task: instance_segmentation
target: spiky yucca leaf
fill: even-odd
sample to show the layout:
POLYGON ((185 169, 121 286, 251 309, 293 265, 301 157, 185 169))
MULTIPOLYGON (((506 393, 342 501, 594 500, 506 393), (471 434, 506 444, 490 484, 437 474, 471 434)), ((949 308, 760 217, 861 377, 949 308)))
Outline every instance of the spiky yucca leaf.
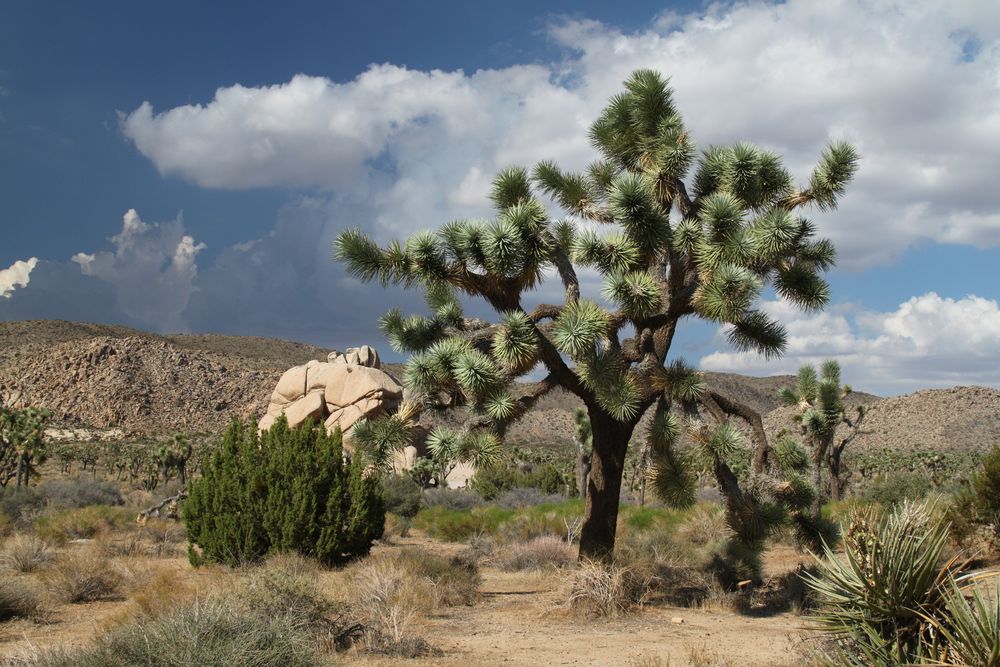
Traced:
POLYGON ((490 197, 496 207, 501 211, 527 200, 531 197, 530 183, 527 172, 523 167, 510 167, 500 171, 494 179, 490 193, 490 197))
POLYGON ((967 578, 962 581, 952 579, 947 582, 944 600, 944 613, 940 615, 924 614, 924 618, 941 634, 945 642, 944 659, 931 664, 944 666, 965 667, 971 666, 1000 667, 1000 583, 995 584, 993 591, 986 595, 976 581, 967 578))
POLYGON ((773 449, 774 458, 780 470, 786 474, 797 473, 803 473, 807 471, 810 465, 808 453, 802 443, 790 436, 779 438, 773 449))
POLYGON ((679 437, 681 431, 680 424, 676 417, 668 410, 658 412, 655 416, 649 428, 649 439, 651 447, 651 451, 658 454, 665 454, 673 449, 674 445, 679 437))
POLYGON ((552 161, 543 161, 538 164, 533 173, 533 179, 539 186, 542 191, 549 195, 565 210, 574 213, 583 213, 593 204, 594 196, 587 178, 581 174, 562 172, 558 166, 552 161))
POLYGON ((654 456, 648 475, 654 494, 668 506, 678 508, 690 507, 695 503, 697 496, 697 477, 691 472, 693 467, 683 460, 682 456, 672 451, 671 452, 654 456))
POLYGON ((509 393, 504 390, 500 390, 493 393, 486 398, 483 402, 483 410, 493 419, 499 421, 509 418, 514 412, 516 406, 515 402, 509 393))
POLYGON ((623 373, 609 382, 598 386, 595 391, 599 403, 613 418, 619 421, 626 421, 633 418, 637 415, 641 395, 632 376, 627 373, 623 373))
POLYGON ((818 396, 818 377, 815 368, 808 364, 800 367, 797 374, 797 392, 800 399, 812 403, 816 401, 818 396))
POLYGON ((457 357, 454 366, 454 378, 470 400, 480 399, 496 390, 501 384, 501 374, 495 363, 487 356, 477 350, 469 349, 457 357))
POLYGON ((608 206, 615 219, 622 225, 629 240, 644 253, 651 253, 664 246, 669 238, 669 226, 659 213, 653 200, 647 180, 639 175, 625 172, 615 178, 608 195, 608 206))
POLYGON ((798 225, 793 215, 788 211, 782 208, 775 208, 756 219, 749 229, 749 238, 755 258, 760 262, 768 263, 788 252, 793 248, 798 240, 798 225))
POLYGON ((800 308, 810 312, 827 306, 830 296, 829 284, 817 274, 813 268, 806 263, 797 262, 778 270, 774 283, 775 291, 783 298, 793 303, 800 308))
POLYGON ((665 395, 673 401, 688 403, 696 401, 704 394, 707 389, 703 373, 692 367, 680 359, 672 361, 667 367, 658 370, 652 382, 653 387, 664 392, 665 395))
POLYGON ((661 295, 659 285, 655 278, 645 271, 634 271, 629 273, 611 275, 607 278, 603 292, 604 296, 610 301, 619 304, 624 312, 633 318, 642 318, 650 316, 659 310, 661 303, 661 295))
POLYGON ((828 546, 824 546, 824 558, 817 561, 817 574, 804 574, 805 583, 817 594, 820 610, 815 618, 816 628, 843 641, 846 648, 855 655, 865 654, 898 656, 900 665, 919 661, 937 642, 925 614, 936 616, 944 607, 946 589, 941 585, 956 573, 957 562, 952 560, 940 565, 948 534, 948 525, 943 517, 934 517, 927 507, 906 502, 892 513, 879 512, 870 508, 852 513, 850 525, 844 539, 844 556, 839 556, 828 546))
POLYGON ((717 268, 695 293, 694 304, 699 314, 711 320, 719 322, 736 322, 749 310, 750 306, 759 294, 762 286, 760 280, 745 268, 729 264, 723 264, 717 268))
POLYGON ((742 228, 744 221, 744 211, 742 203, 737 197, 728 192, 716 192, 705 198, 699 214, 704 228, 708 230, 710 239, 715 243, 726 243, 742 228))
POLYGON ((555 321, 552 331, 553 341, 558 350, 577 360, 592 355, 596 345, 606 336, 608 327, 608 316, 606 311, 595 302, 585 299, 581 299, 575 302, 568 303, 555 321))
POLYGON ((737 321, 733 323, 727 335, 730 343, 737 349, 741 351, 754 351, 768 359, 775 357, 783 352, 787 343, 787 333, 784 327, 759 310, 749 310, 737 321))
POLYGON ((857 170, 859 159, 858 152, 847 142, 836 142, 830 144, 821 156, 820 163, 814 171, 811 178, 809 190, 815 201, 821 210, 827 210, 836 208, 839 195, 843 194, 847 183, 852 179, 857 170))
POLYGON ((506 312, 501 315, 501 325, 494 334, 491 348, 494 358, 508 369, 523 370, 533 365, 537 358, 537 346, 538 340, 535 328, 527 314, 521 311, 506 312))

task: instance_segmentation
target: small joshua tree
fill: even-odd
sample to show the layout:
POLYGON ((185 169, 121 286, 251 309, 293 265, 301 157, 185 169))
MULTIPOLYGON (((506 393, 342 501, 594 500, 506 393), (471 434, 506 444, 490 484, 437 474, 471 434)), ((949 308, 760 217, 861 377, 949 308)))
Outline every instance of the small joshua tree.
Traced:
POLYGON ((864 406, 859 405, 853 419, 848 414, 843 400, 852 392, 850 385, 841 386, 841 373, 839 364, 834 360, 827 360, 822 365, 819 377, 812 365, 804 365, 799 370, 796 388, 785 387, 781 390, 780 397, 786 405, 799 407, 799 412, 795 418, 799 422, 802 435, 811 449, 813 466, 813 482, 817 492, 814 511, 818 514, 824 496, 823 474, 824 468, 829 476, 830 496, 831 500, 841 500, 848 479, 843 475, 842 458, 844 450, 860 433, 860 428, 865 416, 864 406), (837 442, 836 438, 837 428, 842 424, 848 427, 847 433, 837 442))
MULTIPOLYGON (((587 483, 587 505, 580 540, 581 558, 609 558, 613 550, 626 451, 641 416, 651 408, 662 417, 680 395, 705 404, 716 418, 753 417, 753 411, 700 385, 699 373, 668 356, 678 323, 690 315, 723 325, 734 347, 773 356, 785 349, 785 329, 753 305, 766 285, 798 307, 813 311, 827 304, 830 288, 820 275, 835 262, 832 243, 815 238, 815 226, 798 213, 806 206, 833 209, 856 169, 857 155, 850 145, 835 142, 826 149, 807 187, 797 187, 777 154, 746 143, 710 147, 699 155, 672 98, 667 81, 653 70, 635 71, 590 129, 590 140, 601 156, 582 173, 570 173, 551 162, 540 162, 532 172, 514 166, 497 174, 490 195, 499 215, 491 221, 456 221, 383 248, 355 229, 339 235, 334 253, 358 279, 425 289, 431 316, 405 316, 397 310, 384 315, 380 324, 395 349, 412 354, 404 379, 409 391, 428 408, 465 405, 471 414, 458 438, 476 438, 478 447, 495 450, 507 427, 553 388, 560 387, 583 400, 592 429, 591 468, 587 483), (562 304, 526 305, 527 294, 552 273, 559 276, 565 291, 562 304), (483 299, 499 314, 496 325, 464 317, 455 292, 483 299), (576 267, 593 267, 604 280, 603 296, 610 308, 582 295, 576 267), (550 197, 571 217, 554 222, 535 193, 550 197), (540 365, 547 372, 542 380, 516 389, 512 382, 540 365)), ((406 422, 388 419, 384 438, 357 439, 362 445, 382 451, 405 443, 406 422)), ((763 450, 763 428, 753 427, 755 446, 763 450)), ((670 450, 673 443, 662 439, 660 449, 670 450)))

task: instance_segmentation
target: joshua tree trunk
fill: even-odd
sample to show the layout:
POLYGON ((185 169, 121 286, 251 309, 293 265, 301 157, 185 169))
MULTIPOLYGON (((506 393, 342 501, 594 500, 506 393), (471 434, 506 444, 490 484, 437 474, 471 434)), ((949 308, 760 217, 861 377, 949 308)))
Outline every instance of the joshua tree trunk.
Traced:
POLYGON ((598 407, 590 405, 589 412, 593 435, 590 473, 587 485, 587 500, 585 517, 580 539, 580 557, 610 561, 613 555, 619 507, 620 494, 625 462, 625 453, 636 423, 618 422, 598 407))
MULTIPOLYGON (((813 510, 816 516, 820 514, 824 498, 822 483, 823 459, 819 457, 814 463, 813 467, 814 475, 814 484, 816 491, 813 510)), ((814 446, 818 447, 818 443, 814 446)), ((835 487, 835 484, 830 485, 835 487)))
POLYGON ((581 498, 587 498, 587 487, 591 464, 591 459, 590 454, 586 451, 585 444, 581 439, 577 438, 576 441, 577 451, 576 474, 576 478, 578 493, 581 498))

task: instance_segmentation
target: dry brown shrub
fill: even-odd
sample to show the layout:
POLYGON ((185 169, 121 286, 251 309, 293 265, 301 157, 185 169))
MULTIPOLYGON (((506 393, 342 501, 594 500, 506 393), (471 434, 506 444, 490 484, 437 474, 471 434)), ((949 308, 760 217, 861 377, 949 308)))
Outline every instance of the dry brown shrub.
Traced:
POLYGON ((137 612, 147 618, 155 618, 166 612, 172 611, 196 596, 196 588, 176 570, 159 569, 155 572, 145 584, 137 588, 132 594, 130 598, 137 608, 137 612))
POLYGON ((182 544, 187 540, 183 525, 174 520, 153 518, 147 521, 140 531, 142 535, 150 544, 150 555, 163 558, 176 557, 182 550, 182 544))
POLYGON ((101 554, 107 558, 142 558, 150 555, 150 549, 144 542, 141 535, 129 532, 125 533, 103 534, 95 541, 101 554))
POLYGON ((507 545, 494 557, 494 561, 499 568, 506 571, 533 571, 549 568, 556 568, 571 565, 576 559, 576 550, 562 539, 553 535, 545 535, 523 542, 517 542, 507 545))
POLYGON ((44 609, 42 598, 37 589, 31 582, 19 577, 5 576, 0 579, 0 622, 18 618, 37 620, 42 620, 44 616, 44 609))
POLYGON ((401 567, 400 559, 377 554, 368 558, 357 567, 353 579, 358 609, 366 626, 370 629, 368 640, 370 648, 384 652, 386 642, 399 645, 406 639, 413 621, 431 609, 434 593, 430 581, 414 572, 410 567, 401 567))
POLYGON ((34 535, 28 534, 14 535, 6 541, 0 554, 0 566, 11 571, 26 573, 32 572, 46 566, 54 560, 54 555, 48 543, 34 535))
POLYGON ((396 514, 387 513, 385 517, 385 525, 382 540, 389 541, 396 537, 408 537, 410 533, 411 524, 410 520, 396 514))
POLYGON ((653 581, 652 576, 628 565, 610 564, 598 561, 583 560, 573 575, 568 603, 571 610, 582 615, 596 617, 616 617, 629 614, 642 606, 649 594, 653 581))
POLYGON ((124 578, 120 570, 94 550, 89 549, 65 554, 46 572, 45 580, 49 588, 57 598, 65 602, 78 603, 106 599, 121 599, 124 578))

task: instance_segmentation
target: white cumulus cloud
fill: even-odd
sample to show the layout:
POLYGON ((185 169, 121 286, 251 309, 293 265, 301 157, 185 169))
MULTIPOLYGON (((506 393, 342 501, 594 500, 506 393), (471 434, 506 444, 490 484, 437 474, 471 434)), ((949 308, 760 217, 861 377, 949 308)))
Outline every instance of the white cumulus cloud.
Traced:
POLYGON ((0 270, 0 298, 10 298, 16 288, 27 286, 30 280, 30 275, 37 264, 38 260, 35 256, 25 260, 15 261, 12 265, 5 269, 0 270))
POLYGON ((895 394, 923 387, 945 387, 960 384, 979 384, 1000 387, 1000 307, 996 301, 972 295, 958 299, 941 297, 933 291, 910 299, 891 312, 878 312, 842 305, 822 313, 807 316, 780 301, 767 301, 762 309, 786 324, 789 336, 787 351, 781 359, 768 361, 756 354, 731 351, 716 352, 703 357, 700 363, 702 369, 757 374, 793 372, 803 363, 817 364, 828 358, 838 359, 843 367, 845 380, 855 387, 878 393, 895 394))
POLYGON ((290 187, 335 191, 374 203, 371 219, 350 221, 389 236, 438 225, 450 218, 484 214, 485 186, 497 169, 510 163, 530 164, 549 157, 576 168, 593 158, 585 129, 632 69, 649 66, 670 75, 684 118, 701 146, 746 139, 780 151, 803 181, 827 140, 845 138, 856 142, 864 156, 861 170, 838 213, 817 216, 822 231, 838 242, 843 265, 862 268, 893 260, 910 245, 928 241, 991 247, 1000 246, 1000 193, 993 184, 1000 147, 1000 4, 965 0, 943 3, 890 0, 833 0, 823 3, 795 0, 779 4, 760 2, 715 4, 691 14, 665 14, 634 33, 587 20, 562 21, 551 26, 549 38, 565 48, 565 58, 555 62, 472 72, 417 71, 390 64, 374 65, 347 83, 302 74, 275 86, 220 88, 212 101, 155 112, 148 101, 122 118, 123 132, 161 171, 209 188, 290 187))
POLYGON ((114 249, 90 254, 81 252, 71 257, 84 275, 97 278, 113 286, 121 312, 132 320, 157 331, 178 331, 186 328, 184 313, 195 287, 197 272, 196 255, 207 246, 184 233, 182 219, 156 224, 145 223, 132 208, 123 217, 122 230, 110 239, 114 249))

